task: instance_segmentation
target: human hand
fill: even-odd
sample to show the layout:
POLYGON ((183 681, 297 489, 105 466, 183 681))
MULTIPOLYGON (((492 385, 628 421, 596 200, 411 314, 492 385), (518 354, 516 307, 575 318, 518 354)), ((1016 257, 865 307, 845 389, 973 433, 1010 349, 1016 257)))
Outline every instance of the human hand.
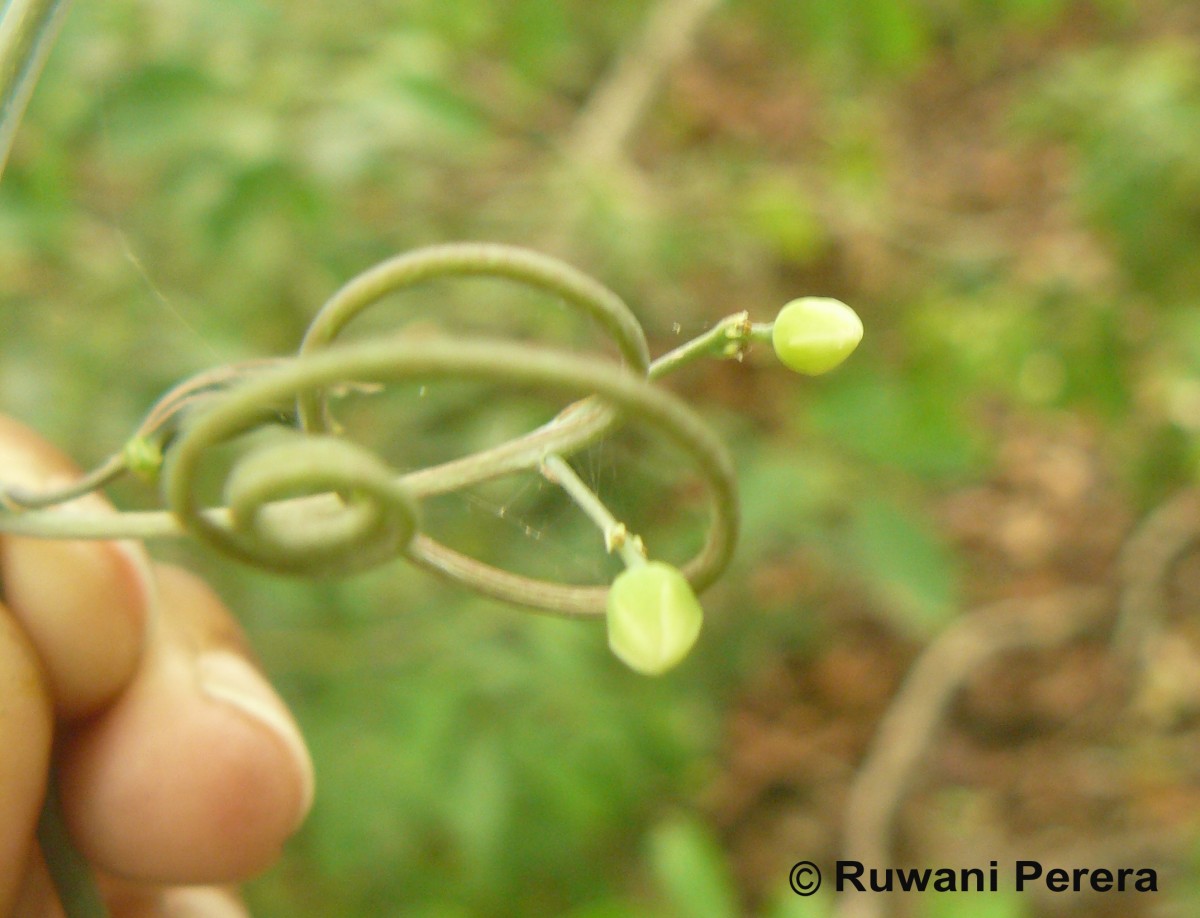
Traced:
MULTIPOLYGON (((139 543, 63 541, 5 537, 0 540, 0 884, 0 914, 22 918, 58 918, 62 915, 35 832, 53 762, 66 824, 75 845, 94 867, 114 918, 178 915, 218 918, 247 914, 231 885, 268 867, 308 811, 313 791, 312 763, 292 716, 252 664, 245 638, 226 608, 205 584, 183 569, 151 563, 139 543)), ((0 481, 46 487, 74 478, 77 470, 65 457, 22 425, 0 416, 0 481)), ((81 500, 95 510, 103 499, 91 495, 81 500)))

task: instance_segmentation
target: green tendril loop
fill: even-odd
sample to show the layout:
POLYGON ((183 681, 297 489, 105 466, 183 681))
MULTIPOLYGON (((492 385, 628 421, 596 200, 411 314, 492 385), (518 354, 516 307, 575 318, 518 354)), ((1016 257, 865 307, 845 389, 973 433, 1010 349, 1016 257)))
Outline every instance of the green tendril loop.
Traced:
MULTIPOLYGON (((474 339, 414 341, 399 338, 340 345, 285 362, 254 375, 187 419, 170 450, 163 476, 165 502, 182 525, 206 542, 244 558, 261 555, 252 533, 234 534, 239 511, 231 505, 229 520, 200 507, 193 487, 207 450, 246 431, 248 417, 261 412, 261 406, 333 387, 346 382, 387 383, 448 378, 488 382, 571 397, 596 395, 626 419, 646 424, 683 450, 692 460, 709 489, 712 521, 704 545, 682 571, 698 592, 715 580, 731 558, 738 527, 736 484, 730 454, 702 420, 678 398, 613 362, 526 345, 474 339)), ((520 576, 467 557, 420 533, 402 550, 417 565, 457 581, 481 593, 516 604, 565 615, 602 615, 605 609, 607 586, 575 586, 520 576)), ((393 481, 417 499, 444 490, 434 468, 401 476, 393 481)), ((525 449, 516 468, 539 468, 547 450, 537 443, 525 449)), ((320 565, 325 574, 343 572, 341 561, 359 569, 359 557, 347 552, 320 565)), ((293 506, 264 509, 262 513, 287 513, 289 525, 307 525, 307 517, 293 515, 313 508, 293 506)), ((282 497, 295 492, 303 483, 298 475, 282 491, 269 494, 255 487, 254 496, 282 497)), ((321 479, 329 490, 353 489, 353 483, 321 479)), ((265 458, 260 463, 264 480, 273 463, 265 458)), ((449 477, 460 478, 458 469, 450 469, 449 477)), ((325 435, 325 443, 344 443, 325 435)))
MULTIPOLYGON (((424 247, 389 259, 363 272, 342 287, 321 308, 309 326, 298 352, 307 355, 331 343, 352 319, 385 296, 439 278, 490 277, 508 280, 558 297, 564 304, 595 320, 617 346, 625 362, 641 375, 648 372, 650 361, 648 347, 643 330, 635 315, 618 295, 570 265, 552 257, 519 247, 492 243, 454 243, 424 247)), ((300 424, 305 430, 327 432, 332 425, 322 392, 308 392, 299 397, 300 424)))
POLYGON ((226 480, 225 493, 231 516, 231 527, 196 527, 192 530, 203 539, 245 561, 279 573, 338 574, 363 569, 395 557, 410 542, 419 525, 418 507, 407 489, 396 480, 394 472, 370 451, 350 442, 326 436, 312 436, 266 445, 241 458, 226 480), (321 495, 324 499, 296 500, 321 495))

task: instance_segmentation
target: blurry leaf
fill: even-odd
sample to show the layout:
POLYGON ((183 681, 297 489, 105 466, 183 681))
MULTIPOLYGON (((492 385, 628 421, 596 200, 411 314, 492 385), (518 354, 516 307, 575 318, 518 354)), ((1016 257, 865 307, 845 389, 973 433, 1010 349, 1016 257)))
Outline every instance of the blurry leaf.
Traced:
POLYGON ((888 72, 904 72, 919 64, 929 42, 924 9, 908 0, 862 0, 861 27, 865 33, 862 38, 864 54, 878 70, 888 72))
POLYGON ((650 838, 650 854, 655 875, 677 918, 732 918, 740 914, 733 884, 722 852, 704 824, 693 818, 679 818, 658 826, 650 838))
POLYGON ((324 212, 323 202, 311 183, 289 166, 276 162, 258 164, 236 175, 230 183, 227 196, 214 211, 211 217, 211 231, 217 239, 236 239, 245 226, 260 222, 270 225, 290 226, 300 230, 318 220, 324 212))
MULTIPOLYGON (((971 468, 978 450, 972 428, 965 422, 962 394, 947 380, 936 377, 909 379, 887 376, 848 366, 825 382, 809 410, 814 428, 839 446, 880 465, 900 469, 933 479, 962 475, 971 468)), ((871 334, 868 321, 867 344, 871 334)))
POLYGON ((1005 11, 1011 19, 1023 25, 1038 26, 1045 27, 1061 16, 1068 5, 1068 0, 1004 0, 1005 11))
POLYGON ((404 77, 401 85, 404 91, 415 104, 426 111, 443 129, 459 136, 464 143, 479 139, 486 125, 482 111, 469 99, 453 90, 449 85, 438 80, 413 76, 404 77))
POLYGON ((117 155, 142 157, 156 155, 165 148, 180 147, 193 150, 204 146, 214 118, 217 98, 212 80, 204 71, 184 63, 148 64, 133 72, 111 88, 100 104, 99 115, 109 142, 117 155))
POLYGON ((857 560, 857 575, 866 583, 874 588, 885 602, 900 614, 901 623, 917 635, 928 636, 944 625, 957 609, 958 595, 958 572, 954 556, 930 529, 922 517, 909 512, 884 499, 866 497, 854 503, 851 527, 852 550, 857 560))
POLYGON ((929 41, 928 12, 919 5, 902 0, 844 0, 838 3, 805 0, 800 2, 767 5, 766 12, 785 28, 790 38, 812 48, 828 73, 844 83, 847 70, 873 75, 905 72, 920 63, 929 41))
POLYGON ((527 78, 540 82, 554 82, 554 71, 560 66, 572 47, 572 35, 567 18, 567 7, 558 0, 516 0, 510 4, 509 14, 505 17, 505 30, 510 63, 527 78))
POLYGON ((1200 81, 1197 68, 1200 52, 1193 46, 1171 41, 1149 45, 1135 54, 1119 54, 1109 49, 1076 55, 1047 70, 1042 89, 1021 109, 1019 123, 1072 143, 1083 159, 1076 199, 1116 246, 1126 269, 1137 284, 1157 294, 1185 295, 1200 283, 1198 260, 1184 253, 1194 253, 1200 233, 1200 81))
POLYGON ((823 145, 821 157, 833 197, 827 206, 842 209, 861 218, 863 213, 878 210, 888 195, 887 182, 889 153, 880 146, 886 114, 869 99, 853 98, 830 108, 826 113, 826 123, 822 125, 823 145))
POLYGON ((450 822, 454 829, 475 884, 491 879, 487 876, 500 861, 499 851, 507 826, 510 807, 510 786, 513 780, 508 772, 508 759, 492 731, 482 730, 469 744, 464 752, 457 779, 449 791, 447 809, 450 822))
POLYGON ((784 260, 803 264, 817 258, 829 243, 828 235, 809 197, 799 185, 781 176, 767 175, 754 182, 740 195, 744 211, 742 219, 748 231, 759 239, 784 260))
POLYGON ((1087 311, 1079 310, 1073 323, 1063 330, 1067 352, 1065 397, 1116 418, 1127 416, 1134 398, 1129 373, 1129 346, 1125 326, 1126 314, 1115 305, 1087 311))
POLYGON ((821 531, 821 517, 831 508, 841 506, 848 498, 845 492, 846 474, 822 452, 792 443, 755 451, 739 460, 740 478, 742 485, 742 515, 746 541, 761 551, 768 551, 774 543, 793 544, 804 538, 810 538, 821 531))

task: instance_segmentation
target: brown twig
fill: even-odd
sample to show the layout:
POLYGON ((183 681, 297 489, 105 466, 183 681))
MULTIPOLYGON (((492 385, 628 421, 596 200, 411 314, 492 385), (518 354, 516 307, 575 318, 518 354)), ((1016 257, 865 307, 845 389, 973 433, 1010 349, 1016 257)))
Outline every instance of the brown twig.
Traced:
MULTIPOLYGON (((979 667, 996 655, 1020 649, 1042 649, 1061 645, 1097 626, 1110 601, 1104 588, 1065 589, 1033 600, 1004 600, 964 616, 927 647, 912 667, 880 723, 870 749, 852 784, 848 801, 843 848, 845 856, 873 867, 891 864, 892 837, 897 811, 959 690, 979 667)), ((880 918, 887 913, 887 898, 878 894, 843 894, 838 903, 837 918, 880 918)))
MULTIPOLYGON (((879 725, 871 747, 852 784, 847 807, 843 848, 846 856, 876 867, 891 864, 895 816, 957 693, 975 671, 994 656, 1020 649, 1043 649, 1061 645, 1100 625, 1110 602, 1108 589, 1100 587, 1062 590, 1034 600, 1006 600, 967 615, 927 647, 912 668, 879 725)), ((1138 674, 1144 677, 1154 664, 1152 654, 1162 635, 1169 608, 1167 584, 1171 570, 1185 552, 1200 541, 1200 490, 1187 490, 1168 500, 1147 517, 1126 541, 1117 566, 1120 586, 1111 648, 1138 674)), ((837 918, 880 918, 888 912, 888 899, 874 895, 844 895, 838 903, 837 918)))
POLYGON ((1174 496, 1154 510, 1139 526, 1123 547, 1119 564, 1119 573, 1123 587, 1112 642, 1114 651, 1135 666, 1142 666, 1147 649, 1164 628, 1168 610, 1167 584, 1172 569, 1182 555, 1200 540, 1200 490, 1186 490, 1174 496))
POLYGON ((722 0, 659 0, 645 19, 642 30, 595 89, 580 112, 564 145, 569 157, 575 162, 592 166, 607 166, 619 161, 630 136, 642 118, 664 76, 689 53, 697 33, 706 16, 715 9, 722 0))

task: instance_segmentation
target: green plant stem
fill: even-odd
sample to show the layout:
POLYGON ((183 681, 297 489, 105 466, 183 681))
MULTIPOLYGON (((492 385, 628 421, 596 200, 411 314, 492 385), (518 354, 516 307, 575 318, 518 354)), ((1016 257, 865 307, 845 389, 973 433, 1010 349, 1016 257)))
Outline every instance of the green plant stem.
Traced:
POLYGON ((121 477, 129 469, 125 457, 121 452, 107 458, 98 466, 67 485, 43 491, 33 491, 19 487, 0 489, 0 506, 14 513, 50 507, 69 502, 105 487, 121 477))
MULTIPOLYGON (((409 474, 404 481, 417 495, 426 496, 450 492, 495 477, 534 467, 537 457, 550 452, 572 452, 602 437, 617 420, 615 414, 598 399, 588 398, 570 405, 551 421, 530 433, 494 448, 409 474)), ((702 358, 740 359, 751 343, 771 340, 772 323, 751 323, 746 312, 724 318, 708 331, 674 349, 651 363, 646 370, 648 379, 658 379, 702 358)))
POLYGON ((625 524, 617 520, 595 492, 590 489, 564 458, 556 454, 549 454, 542 461, 541 472, 546 479, 562 488, 598 527, 604 535, 606 549, 610 552, 617 550, 627 567, 634 567, 645 563, 646 557, 644 545, 640 537, 629 533, 625 524))
POLYGON ((6 165, 16 132, 44 63, 56 38, 69 6, 68 0, 8 0, 0 16, 0 175, 6 165))
POLYGON ((279 358, 262 358, 232 364, 201 372, 172 387, 155 403, 122 450, 110 456, 77 480, 59 488, 35 491, 19 487, 0 489, 0 506, 16 512, 43 508, 64 503, 106 486, 131 469, 127 447, 138 441, 144 441, 160 454, 177 432, 184 417, 230 386, 247 378, 255 372, 279 364, 279 358))
POLYGON ((106 918, 108 911, 96 888, 90 866, 73 845, 66 829, 58 794, 56 776, 52 771, 48 779, 46 796, 39 819, 37 836, 56 891, 67 918, 106 918))
POLYGON ((653 361, 649 368, 648 376, 653 379, 661 378, 702 357, 740 360, 752 342, 770 341, 772 323, 752 323, 747 312, 741 312, 722 319, 712 328, 653 361))
MULTIPOLYGON (((354 366, 356 353, 372 345, 377 369, 390 365, 390 378, 417 378, 449 372, 478 378, 482 366, 492 382, 600 394, 575 402, 548 423, 526 435, 482 453, 397 476, 396 483, 417 500, 518 471, 538 468, 547 454, 569 455, 602 437, 618 419, 617 406, 629 417, 659 425, 661 417, 687 415, 684 447, 696 458, 714 496, 714 517, 709 539, 698 556, 682 568, 698 592, 714 580, 730 558, 737 527, 736 492, 730 459, 722 446, 690 411, 633 374, 609 363, 530 347, 488 342, 416 342, 392 341, 343 345, 289 360, 278 360, 265 370, 241 374, 240 381, 195 414, 198 422, 236 401, 239 416, 223 436, 246 430, 252 414, 261 418, 264 406, 309 389, 298 381, 320 375, 326 388, 361 377, 354 366), (282 373, 292 380, 277 391, 264 392, 261 383, 282 373), (435 351, 443 362, 433 366, 427 358, 435 351), (657 409, 645 413, 646 399, 657 409), (673 404, 663 410, 663 399, 673 404)), ((200 509, 190 504, 182 514, 177 503, 172 511, 110 513, 69 510, 37 510, 0 514, 0 532, 50 538, 149 539, 202 533, 227 548, 234 522, 227 508, 200 509)), ((556 584, 515 575, 480 563, 418 532, 404 554, 418 566, 502 601, 563 615, 602 614, 607 588, 556 584)), ((703 357, 732 358, 771 327, 751 324, 744 314, 730 317, 651 364, 648 374, 656 378, 703 357)), ((325 494, 280 501, 279 511, 294 513, 295 526, 305 526, 306 513, 333 514, 340 504, 334 494, 325 494)), ((181 440, 195 427, 190 417, 182 427, 181 440)), ((178 450, 172 446, 167 464, 178 450)))

